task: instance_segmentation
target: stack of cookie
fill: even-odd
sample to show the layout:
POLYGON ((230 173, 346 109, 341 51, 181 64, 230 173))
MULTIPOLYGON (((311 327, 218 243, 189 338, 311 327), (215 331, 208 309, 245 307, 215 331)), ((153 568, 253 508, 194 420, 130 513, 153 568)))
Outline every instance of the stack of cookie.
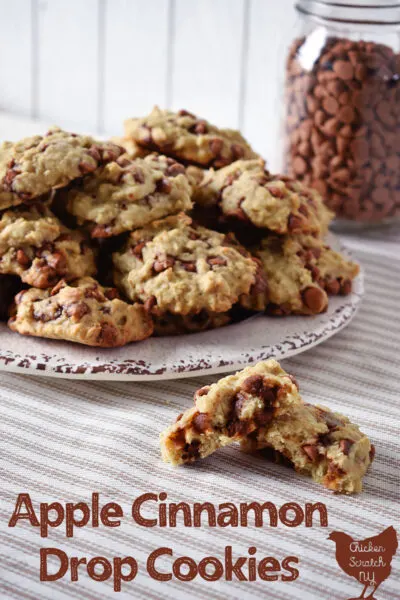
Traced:
POLYGON ((286 177, 270 175, 262 161, 237 131, 222 130, 185 111, 174 113, 155 108, 148 117, 125 122, 125 137, 116 142, 103 142, 55 128, 45 134, 14 143, 6 142, 0 148, 0 318, 10 308, 9 328, 19 333, 73 341, 95 346, 114 347, 156 335, 179 334, 221 326, 257 310, 276 315, 315 314, 326 309, 329 294, 348 293, 359 268, 325 245, 323 239, 332 216, 317 193, 286 177))
MULTIPOLYGON (((175 113, 160 110, 156 107, 149 116, 141 119, 128 119, 125 124, 125 137, 119 141, 132 153, 160 152, 177 160, 186 167, 186 173, 191 185, 193 208, 190 214, 196 223, 226 235, 225 240, 239 240, 241 247, 236 247, 242 255, 255 259, 257 266, 253 283, 248 293, 244 292, 239 296, 239 305, 253 311, 264 311, 273 315, 302 314, 317 314, 327 309, 329 295, 351 293, 352 281, 359 271, 358 266, 330 248, 324 241, 333 214, 325 205, 319 193, 286 176, 270 174, 266 169, 264 161, 254 152, 239 132, 219 129, 185 110, 175 113)), ((117 258, 115 263, 118 270, 121 261, 117 258)), ((235 278, 241 278, 239 266, 235 278)))

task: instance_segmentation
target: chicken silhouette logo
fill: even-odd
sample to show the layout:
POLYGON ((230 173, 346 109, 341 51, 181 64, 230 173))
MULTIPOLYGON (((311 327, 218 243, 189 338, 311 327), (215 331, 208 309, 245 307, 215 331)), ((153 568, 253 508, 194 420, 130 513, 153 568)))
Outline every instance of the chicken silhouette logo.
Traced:
POLYGON ((391 563, 398 547, 398 543, 396 531, 393 527, 389 527, 376 536, 359 541, 344 533, 337 531, 332 532, 327 539, 334 541, 336 545, 336 560, 340 567, 346 574, 360 582, 363 587, 360 597, 348 599, 349 600, 379 600, 375 595, 378 588, 389 576, 391 572, 391 563))

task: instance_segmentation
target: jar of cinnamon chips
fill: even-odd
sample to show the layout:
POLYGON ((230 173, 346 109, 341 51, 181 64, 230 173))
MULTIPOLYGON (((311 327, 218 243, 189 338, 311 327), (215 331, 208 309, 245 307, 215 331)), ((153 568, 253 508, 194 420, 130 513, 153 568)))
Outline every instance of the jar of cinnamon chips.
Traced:
POLYGON ((286 65, 283 169, 318 190, 336 213, 338 223, 356 225, 390 223, 400 219, 400 2, 351 1, 341 2, 302 0, 296 4, 299 20, 297 32, 289 50, 286 65))

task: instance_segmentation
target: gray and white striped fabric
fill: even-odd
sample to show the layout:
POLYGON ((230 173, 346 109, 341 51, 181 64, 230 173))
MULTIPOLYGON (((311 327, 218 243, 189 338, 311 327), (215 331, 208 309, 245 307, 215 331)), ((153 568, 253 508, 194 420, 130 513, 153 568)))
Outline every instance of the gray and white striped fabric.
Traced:
MULTIPOLYGON (((99 382, 53 379, 1 373, 0 378, 0 468, 1 472, 0 595, 1 599, 52 600, 82 599, 101 600, 112 598, 184 599, 269 598, 283 600, 344 599, 360 596, 362 585, 344 573, 335 561, 335 544, 327 539, 330 530, 340 530, 359 540, 376 535, 392 524, 400 532, 399 520, 400 384, 400 322, 399 315, 400 277, 399 234, 390 230, 376 234, 345 240, 366 269, 366 296, 359 312, 350 326, 323 344, 299 356, 282 362, 285 369, 297 376, 304 399, 322 404, 350 416, 370 437, 376 448, 376 459, 365 480, 365 492, 352 498, 333 495, 287 468, 242 454, 237 448, 228 448, 193 466, 173 469, 161 463, 157 434, 191 403, 194 390, 210 381, 210 377, 152 383, 99 382), (280 522, 277 527, 219 528, 186 528, 179 524, 176 528, 142 528, 130 516, 131 502, 144 492, 167 492, 169 502, 230 502, 273 501, 278 507, 287 502, 324 502, 328 511, 328 527, 286 527, 280 522), (256 558, 299 556, 299 576, 294 582, 230 581, 207 582, 199 577, 190 582, 157 582, 146 573, 146 559, 155 548, 171 546, 175 558, 186 555, 197 561, 206 556, 224 557, 224 548, 232 545, 234 557, 248 556, 248 547, 257 547, 256 558), (37 528, 22 520, 15 528, 7 527, 18 493, 29 492, 36 510, 40 502, 90 502, 92 492, 100 492, 100 504, 115 500, 123 507, 125 516, 119 528, 76 528, 74 537, 66 539, 63 527, 51 529, 48 539, 41 538, 37 528), (122 584, 122 592, 113 592, 112 581, 94 582, 81 567, 78 582, 71 582, 69 572, 57 582, 39 582, 39 548, 53 546, 64 550, 69 557, 134 556, 139 562, 139 573, 133 582, 122 584)), ((379 600, 400 598, 400 552, 392 559, 392 573, 375 594, 379 600)), ((156 508, 145 513, 150 517, 156 516, 156 508)), ((169 560, 162 567, 167 571, 169 560)))

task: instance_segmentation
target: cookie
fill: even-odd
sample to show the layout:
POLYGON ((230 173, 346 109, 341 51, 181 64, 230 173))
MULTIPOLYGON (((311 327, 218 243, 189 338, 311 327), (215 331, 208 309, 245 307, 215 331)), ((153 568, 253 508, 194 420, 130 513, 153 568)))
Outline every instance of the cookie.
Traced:
POLYGON ((261 290, 260 293, 242 297, 241 302, 244 307, 255 310, 264 310, 272 315, 283 316, 291 314, 310 315, 317 314, 325 311, 328 305, 328 298, 326 292, 313 279, 311 271, 306 268, 302 260, 294 253, 290 252, 291 240, 290 236, 282 237, 272 236, 264 239, 260 247, 252 252, 259 259, 268 283, 267 291, 261 290))
POLYGON ((293 262, 296 255, 304 265, 306 269, 310 271, 314 282, 324 289, 330 295, 347 295, 351 293, 352 289, 352 281, 358 274, 360 269, 358 264, 345 258, 341 253, 335 251, 321 239, 308 235, 295 236, 290 240, 286 240, 286 256, 292 256, 293 262))
POLYGON ((298 472, 309 475, 318 483, 333 491, 341 493, 356 493, 362 491, 362 479, 374 456, 375 450, 366 435, 361 432, 358 426, 350 422, 348 418, 338 413, 335 413, 324 407, 304 403, 293 407, 287 413, 277 417, 268 426, 252 433, 241 444, 242 449, 248 452, 265 449, 269 457, 271 448, 285 458, 298 472))
POLYGON ((47 207, 39 205, 33 205, 11 209, 2 214, 0 220, 0 274, 18 275, 24 283, 39 288, 53 287, 62 278, 69 280, 88 275, 94 275, 96 271, 94 252, 88 245, 85 237, 81 232, 68 229, 61 222, 47 207))
POLYGON ((64 281, 59 282, 53 289, 42 290, 34 288, 20 292, 15 299, 15 314, 8 322, 10 329, 21 334, 75 342, 91 346, 105 347, 115 347, 122 346, 130 342, 142 340, 150 336, 153 330, 152 320, 143 306, 138 304, 131 305, 119 299, 116 288, 105 288, 92 278, 86 277, 68 284, 64 281))
POLYGON ((53 128, 44 135, 27 138, 15 143, 5 142, 0 146, 0 209, 2 209, 36 200, 54 189, 66 186, 69 182, 86 174, 94 172, 99 166, 116 159, 125 150, 110 142, 95 141, 92 137, 65 132, 58 128, 53 128))
POLYGON ((294 378, 284 371, 276 361, 271 359, 224 378, 211 385, 200 388, 194 395, 195 406, 179 416, 174 424, 161 434, 161 450, 164 461, 178 465, 205 458, 219 448, 238 441, 246 451, 269 447, 280 452, 292 462, 297 470, 311 475, 315 481, 334 491, 346 493, 359 492, 362 486, 362 478, 373 458, 373 449, 367 437, 346 418, 319 407, 304 404, 294 378))
POLYGON ((179 416, 174 424, 161 434, 161 448, 163 459, 176 465, 204 458, 219 448, 244 438, 265 424, 271 421, 279 410, 301 402, 296 383, 280 366, 275 360, 271 359, 226 377, 211 385, 206 385, 195 392, 194 397, 195 406, 187 410, 179 416))
POLYGON ((254 293, 249 297, 242 298, 242 304, 249 309, 260 310, 265 310, 270 314, 278 315, 297 314, 317 314, 324 311, 328 304, 327 294, 338 294, 345 295, 350 293, 352 288, 352 281, 359 271, 359 266, 339 253, 334 251, 320 239, 308 235, 286 236, 279 237, 272 235, 263 239, 260 245, 253 250, 254 257, 258 258, 268 283, 268 288, 266 292, 254 293))
POLYGON ((279 234, 310 233, 322 235, 327 231, 328 225, 334 214, 325 207, 321 197, 317 191, 307 187, 294 180, 282 175, 274 175, 265 170, 263 160, 240 160, 218 171, 210 169, 195 192, 194 199, 196 203, 208 207, 217 206, 222 218, 230 220, 233 224, 237 222, 272 231, 279 234))
POLYGON ((151 223, 148 227, 132 232, 125 248, 119 253, 114 253, 115 282, 131 300, 148 303, 157 314, 169 313, 182 315, 197 314, 204 310, 214 313, 227 312, 242 294, 247 294, 255 282, 257 267, 255 261, 247 255, 243 256, 233 244, 231 240, 222 234, 195 225, 188 216, 181 214, 151 223))
POLYGON ((191 208, 191 188, 185 174, 185 168, 170 158, 152 154, 145 158, 131 160, 124 156, 106 165, 95 173, 84 178, 78 186, 72 186, 67 193, 67 208, 77 219, 79 224, 88 225, 92 238, 106 238, 144 226, 157 219, 191 208))
POLYGON ((181 110, 177 113, 155 107, 147 117, 128 119, 125 123, 125 137, 134 140, 139 146, 165 154, 185 163, 206 167, 220 168, 240 159, 246 159, 258 157, 238 131, 227 129, 220 129, 215 126, 185 110, 181 110))

